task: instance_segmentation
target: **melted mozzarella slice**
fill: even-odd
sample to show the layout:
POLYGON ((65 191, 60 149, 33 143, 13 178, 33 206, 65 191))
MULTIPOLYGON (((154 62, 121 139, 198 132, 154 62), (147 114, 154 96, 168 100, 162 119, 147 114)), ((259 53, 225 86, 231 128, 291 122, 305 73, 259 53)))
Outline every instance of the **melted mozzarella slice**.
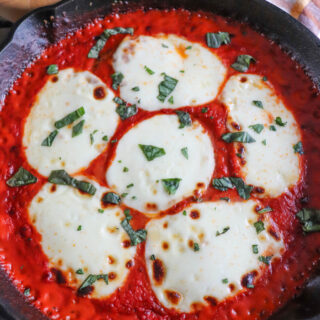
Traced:
POLYGON ((126 37, 120 45, 114 55, 113 66, 116 72, 120 72, 125 76, 120 86, 121 98, 132 104, 136 104, 140 107, 147 110, 155 110, 163 108, 175 108, 183 106, 193 106, 202 104, 211 101, 216 97, 219 88, 225 77, 226 70, 219 58, 208 49, 197 43, 192 43, 174 35, 160 35, 152 36, 126 37), (159 92, 158 87, 163 78, 163 73, 179 81, 175 88, 163 103, 157 99, 159 92), (139 92, 131 89, 136 87, 139 87, 139 92), (173 102, 169 100, 172 95, 173 102), (147 68, 151 69, 148 73, 147 68))
POLYGON ((143 212, 152 213, 168 208, 185 197, 192 195, 196 189, 201 193, 208 185, 214 169, 214 156, 212 144, 208 135, 197 121, 192 122, 192 126, 180 129, 177 115, 158 115, 144 121, 135 126, 122 137, 117 148, 115 158, 107 173, 107 180, 110 186, 122 194, 128 194, 122 199, 125 204, 143 212), (140 148, 139 144, 153 146, 164 149, 165 154, 150 161, 146 157, 140 148), (169 194, 165 189, 163 179, 171 179, 174 178, 181 179, 175 193, 169 194), (187 148, 187 157, 183 153, 183 148, 187 148))
POLYGON ((128 273, 126 263, 134 258, 135 252, 135 247, 124 248, 121 244, 129 239, 125 231, 121 227, 120 222, 125 218, 122 210, 117 206, 106 208, 103 213, 99 213, 101 195, 108 190, 91 181, 97 189, 96 195, 92 196, 81 193, 77 190, 67 186, 55 185, 47 183, 34 198, 29 207, 29 217, 42 238, 41 243, 44 253, 48 256, 50 265, 63 271, 67 276, 68 284, 77 289, 89 274, 109 274, 109 283, 108 286, 102 279, 94 283, 94 290, 91 296, 96 297, 104 297, 109 295, 122 285, 128 273), (83 269, 84 275, 75 273, 79 269, 83 269), (111 274, 116 277, 112 279, 111 274))
MULTIPOLYGON (((283 246, 282 240, 276 241, 265 230, 257 234, 254 224, 258 217, 254 212, 255 202, 251 201, 235 203, 228 203, 222 201, 195 204, 186 209, 186 215, 181 212, 173 216, 169 215, 159 220, 151 220, 147 225, 148 239, 146 246, 145 255, 148 273, 151 280, 152 287, 158 299, 168 308, 174 308, 186 312, 192 311, 193 304, 218 302, 227 297, 235 294, 242 289, 242 283, 246 281, 245 276, 252 272, 256 271, 256 279, 261 273, 266 265, 259 261, 258 256, 277 256, 283 246), (259 253, 253 254, 252 245, 257 245, 259 253), (234 285, 234 291, 230 290, 229 284, 234 285), (217 236, 217 232, 223 233, 217 236)), ((265 221, 264 226, 266 230, 270 222, 265 221)))
POLYGON ((43 175, 48 176, 53 169, 64 169, 71 174, 85 168, 100 153, 105 149, 107 143, 101 139, 105 135, 112 136, 120 119, 115 111, 116 105, 112 100, 114 96, 112 91, 108 89, 102 81, 88 71, 81 72, 77 72, 72 69, 66 69, 59 72, 58 76, 58 81, 54 82, 51 80, 55 77, 50 77, 48 81, 40 91, 28 117, 24 129, 23 144, 25 148, 26 155, 29 163, 43 175), (43 140, 55 129, 54 123, 82 106, 83 106, 86 114, 71 124, 60 129, 50 148, 41 145, 43 140), (82 133, 72 138, 72 128, 82 120, 85 120, 82 133), (101 87, 100 92, 104 92, 105 97, 97 100, 94 96, 94 89, 101 87))
POLYGON ((247 184, 251 184, 263 187, 266 191, 265 196, 277 196, 284 192, 288 187, 296 183, 299 178, 299 154, 294 152, 293 146, 301 140, 298 126, 291 112, 286 108, 281 100, 276 94, 270 84, 263 81, 261 77, 256 75, 237 75, 230 78, 223 91, 221 97, 221 101, 227 106, 229 113, 228 124, 230 131, 235 131, 230 123, 234 122, 240 125, 242 131, 248 132, 257 142, 244 144, 245 150, 244 158, 247 162, 241 169, 247 184), (255 132, 251 126, 256 124, 262 124, 264 128, 260 133, 255 132), (276 117, 280 117, 286 125, 282 127, 275 123, 276 117), (261 101, 263 105, 263 109, 256 106, 252 101, 261 101), (276 131, 269 130, 272 125, 275 127, 276 131))

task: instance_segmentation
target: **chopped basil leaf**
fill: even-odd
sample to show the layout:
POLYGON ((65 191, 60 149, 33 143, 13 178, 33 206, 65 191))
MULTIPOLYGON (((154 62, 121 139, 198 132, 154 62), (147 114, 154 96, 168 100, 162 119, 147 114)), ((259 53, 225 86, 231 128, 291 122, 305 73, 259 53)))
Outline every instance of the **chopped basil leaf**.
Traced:
POLYGON ((117 194, 113 192, 109 192, 105 194, 104 195, 102 199, 102 202, 106 203, 115 204, 119 204, 121 200, 120 196, 117 194))
POLYGON ((132 183, 128 185, 127 184, 126 188, 130 188, 134 186, 134 184, 132 183))
POLYGON ((268 80, 266 76, 263 76, 262 81, 266 81, 265 82, 268 80))
POLYGON ((138 198, 135 196, 130 197, 134 200, 138 198))
POLYGON ((272 256, 259 256, 258 259, 259 261, 265 263, 263 264, 269 265, 272 258, 272 256))
POLYGON ((208 107, 203 107, 201 110, 202 113, 206 113, 208 111, 208 107))
POLYGON ((48 66, 47 69, 47 74, 51 75, 56 74, 58 74, 59 70, 58 65, 54 64, 52 64, 48 66))
POLYGON ((83 275, 84 273, 82 269, 81 268, 76 270, 76 274, 83 275))
POLYGON ((266 146, 266 143, 267 145, 265 138, 262 142, 262 144, 266 146))
POLYGON ((90 50, 88 54, 88 58, 98 58, 99 56, 100 51, 102 50, 110 36, 118 34, 128 34, 133 35, 134 30, 132 29, 134 28, 129 28, 115 27, 117 28, 109 29, 105 29, 103 33, 100 36, 96 43, 90 50))
POLYGON ((184 70, 180 70, 180 73, 184 73, 185 71, 184 70))
POLYGON ((126 209, 124 212, 125 216, 126 216, 124 220, 122 220, 120 224, 121 224, 122 228, 125 230, 129 237, 131 242, 131 246, 134 246, 145 241, 146 240, 147 232, 145 229, 140 229, 136 231, 132 229, 131 224, 130 226, 130 221, 132 218, 132 216, 130 214, 130 210, 126 209))
POLYGON ((53 145, 52 144, 58 133, 58 130, 55 130, 53 131, 49 134, 47 138, 46 138, 42 141, 41 146, 45 146, 49 147, 53 145))
POLYGON ((271 212, 273 211, 271 207, 268 206, 264 208, 258 211, 256 211, 260 214, 264 213, 271 212))
POLYGON ((149 74, 152 75, 155 73, 155 72, 146 66, 144 66, 145 71, 149 74))
POLYGON ((228 283, 228 279, 227 278, 223 278, 225 279, 222 279, 222 283, 227 284, 228 283))
POLYGON ((11 187, 18 187, 26 185, 33 184, 37 182, 37 178, 34 176, 28 171, 22 167, 20 167, 16 173, 8 180, 6 182, 7 185, 11 187))
POLYGON ((257 107, 263 109, 263 105, 262 101, 258 100, 253 100, 252 103, 257 107))
POLYGON ((75 188, 83 192, 87 193, 91 195, 95 195, 96 189, 91 183, 84 181, 80 181, 72 177, 64 170, 52 170, 50 174, 48 181, 51 183, 61 185, 67 185, 75 188))
POLYGON ((218 48, 223 44, 228 45, 226 44, 230 44, 231 40, 230 39, 230 34, 227 32, 221 32, 213 33, 209 32, 211 33, 206 33, 206 40, 208 47, 213 48, 218 48))
POLYGON ((154 254, 153 253, 150 257, 150 260, 155 261, 156 259, 154 254))
POLYGON ((108 136, 106 135, 102 137, 102 140, 107 142, 108 140, 108 136))
POLYGON ((319 232, 320 230, 320 210, 316 209, 306 208, 304 208, 298 212, 297 216, 302 226, 303 231, 307 233, 310 232, 319 232))
POLYGON ((61 119, 55 122, 55 124, 54 124, 57 129, 59 129, 72 123, 76 120, 82 117, 85 113, 85 111, 83 107, 81 107, 76 110, 68 114, 68 115, 61 119))
POLYGON ((276 117, 275 122, 276 124, 283 127, 286 126, 287 122, 283 122, 281 118, 282 117, 276 117))
POLYGON ((251 137, 248 133, 243 131, 238 131, 240 132, 232 132, 224 134, 223 134, 221 138, 226 142, 229 143, 233 142, 252 143, 256 141, 255 139, 251 137))
POLYGON ((194 251, 196 252, 200 250, 199 244, 195 242, 193 248, 194 251))
POLYGON ((119 115, 121 119, 121 120, 125 120, 131 117, 137 113, 137 109, 136 105, 128 106, 126 104, 123 100, 117 97, 116 97, 112 100, 118 104, 116 111, 119 115))
POLYGON ((226 191, 226 190, 234 188, 234 186, 230 178, 228 177, 223 177, 221 178, 217 178, 213 179, 212 184, 214 188, 219 190, 222 191, 226 191))
POLYGON ((221 200, 228 202, 230 201, 230 198, 228 197, 220 197, 220 201, 221 200))
POLYGON ((104 210, 100 208, 98 210, 99 213, 104 213, 104 210))
POLYGON ((264 230, 265 230, 264 224, 262 220, 261 222, 260 220, 256 222, 255 221, 254 226, 256 230, 257 235, 258 234, 264 230))
POLYGON ((243 156, 241 155, 243 154, 237 153, 236 152, 236 156, 242 159, 243 156))
POLYGON ((188 45, 185 49, 187 50, 192 49, 192 48, 191 44, 189 47, 188 45))
POLYGON ((30 296, 30 288, 26 288, 24 291, 24 296, 30 296))
POLYGON ((183 156, 187 159, 188 159, 188 149, 189 148, 185 147, 181 149, 181 152, 183 156))
POLYGON ((161 44, 163 48, 168 48, 168 46, 162 43, 163 44, 161 44))
POLYGON ((180 124, 179 128, 181 129, 185 127, 186 126, 191 126, 192 123, 190 115, 188 112, 180 111, 176 111, 176 113, 178 116, 180 124))
POLYGON ((265 127, 261 124, 257 124, 253 125, 250 125, 249 128, 253 129, 256 133, 260 134, 261 132, 264 128, 265 127))
POLYGON ((217 231, 216 232, 216 236, 219 236, 227 232, 230 228, 228 225, 226 228, 225 226, 221 232, 217 231))
POLYGON ((164 80, 160 82, 159 86, 158 87, 159 91, 159 95, 157 97, 158 100, 162 102, 164 102, 166 98, 170 95, 175 88, 178 82, 179 81, 165 74, 164 75, 164 80))
POLYGON ((77 231, 81 231, 82 230, 82 226, 80 224, 77 228, 77 231))
POLYGON ((187 215, 187 214, 186 210, 185 210, 181 213, 185 216, 187 215))
POLYGON ((276 131, 276 127, 274 125, 270 125, 269 128, 270 131, 276 131))
POLYGON ((155 146, 149 145, 145 145, 139 144, 139 147, 142 151, 148 161, 150 161, 154 160, 154 159, 165 155, 166 154, 164 149, 155 146))
POLYGON ((128 172, 130 170, 126 167, 124 167, 123 170, 123 172, 128 172))
POLYGON ((251 62, 255 63, 254 62, 256 61, 252 56, 248 55, 239 55, 236 60, 231 66, 234 69, 240 72, 244 72, 248 71, 251 62))
POLYGON ((250 198, 250 194, 253 189, 253 187, 245 184, 243 180, 241 178, 235 177, 222 177, 224 178, 219 178, 213 179, 212 184, 214 188, 219 190, 221 191, 225 191, 229 189, 236 188, 238 193, 240 197, 246 200, 250 198))
POLYGON ((174 100, 172 95, 168 100, 168 101, 170 104, 174 104, 174 100))
POLYGON ((302 147, 302 143, 300 140, 297 144, 293 145, 294 153, 298 153, 302 155, 303 153, 304 155, 303 145, 302 147))
POLYGON ((163 186, 166 192, 170 195, 171 195, 175 194, 177 189, 178 189, 180 182, 183 179, 177 178, 171 178, 167 179, 161 179, 163 186))
POLYGON ((136 92, 140 91, 140 89, 137 85, 135 88, 134 86, 131 90, 136 92))
POLYGON ((121 196, 123 198, 127 196, 129 194, 127 193, 122 193, 121 196))
POLYGON ((84 281, 79 288, 78 291, 80 291, 80 292, 87 287, 91 286, 98 280, 103 279, 107 285, 108 283, 108 274, 95 275, 91 274, 84 280, 84 281))
POLYGON ((119 140, 116 139, 115 139, 111 140, 111 142, 112 144, 117 142, 119 140))
POLYGON ((75 137, 81 134, 82 133, 85 120, 82 120, 72 128, 72 137, 75 137))
POLYGON ((258 245, 257 244, 253 244, 252 247, 252 251, 254 254, 258 254, 259 252, 258 245))
POLYGON ((98 130, 94 130, 91 134, 90 132, 90 140, 91 146, 94 142, 94 134, 97 133, 98 130))
POLYGON ((111 75, 112 81, 113 81, 112 88, 115 90, 117 90, 123 79, 124 79, 124 75, 120 72, 115 72, 115 73, 111 75))

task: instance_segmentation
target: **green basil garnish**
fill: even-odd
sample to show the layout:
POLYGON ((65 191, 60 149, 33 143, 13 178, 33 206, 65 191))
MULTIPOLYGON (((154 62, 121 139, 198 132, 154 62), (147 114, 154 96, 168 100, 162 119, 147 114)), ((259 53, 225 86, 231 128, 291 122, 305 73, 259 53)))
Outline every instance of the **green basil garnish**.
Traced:
POLYGON ((176 113, 178 116, 180 124, 179 128, 181 129, 187 126, 191 126, 192 122, 190 115, 188 112, 180 111, 176 111, 176 113))
POLYGON ((56 74, 58 74, 59 70, 58 65, 54 64, 52 64, 48 66, 47 69, 47 74, 51 75, 56 74))
POLYGON ((183 179, 177 178, 171 178, 167 179, 161 179, 163 186, 166 192, 170 195, 171 195, 175 194, 177 189, 178 189, 180 182, 183 179))
POLYGON ((252 103, 257 107, 263 109, 263 105, 262 101, 258 100, 253 100, 252 103))
POLYGON ((150 161, 154 160, 154 159, 165 155, 166 154, 164 149, 155 146, 149 145, 145 145, 139 144, 139 147, 142 151, 148 161, 150 161))
POLYGON ((106 203, 115 204, 119 204, 121 200, 120 196, 117 194, 113 192, 109 192, 105 194, 104 195, 102 199, 102 202, 106 203))
POLYGON ((87 193, 91 195, 95 195, 96 189, 91 183, 85 181, 81 181, 76 179, 72 177, 64 170, 52 170, 50 174, 48 181, 51 183, 61 185, 67 185, 75 188, 83 192, 87 193))
POLYGON ((271 260, 272 260, 272 256, 259 256, 258 259, 259 261, 265 263, 263 264, 269 265, 271 260))
POLYGON ((195 242, 193 246, 193 250, 196 252, 200 250, 200 248, 199 244, 195 242))
POLYGON ((276 117, 275 122, 276 124, 283 127, 286 126, 287 122, 283 122, 281 118, 282 117, 276 117))
POLYGON ((218 48, 223 44, 228 45, 226 44, 230 44, 231 40, 230 39, 230 34, 227 32, 219 32, 215 33, 206 33, 206 42, 209 48, 218 48))
POLYGON ((240 132, 232 132, 224 134, 223 134, 221 138, 226 142, 229 143, 233 142, 252 143, 256 141, 255 139, 251 137, 248 133, 243 131, 238 131, 240 132))
POLYGON ((75 273, 81 275, 85 274, 84 273, 84 271, 80 268, 78 269, 77 269, 75 273))
POLYGON ((269 128, 270 131, 276 131, 276 127, 274 125, 270 125, 269 128))
POLYGON ((49 147, 53 145, 52 144, 58 133, 58 130, 55 130, 49 134, 47 138, 46 138, 42 141, 41 146, 45 146, 49 147))
POLYGON ((236 60, 231 66, 234 69, 240 72, 247 72, 249 68, 251 62, 256 62, 256 61, 252 56, 248 55, 239 55, 236 60))
POLYGON ((252 247, 252 251, 254 254, 258 254, 259 252, 258 245, 257 244, 253 244, 252 247))
POLYGON ((82 120, 72 128, 72 137, 75 137, 81 134, 82 133, 85 120, 82 120))
POLYGON ((188 159, 188 149, 189 148, 185 147, 181 149, 181 152, 183 156, 187 159, 188 159))
POLYGON ((303 154, 304 154, 303 146, 301 141, 300 140, 297 144, 293 145, 294 153, 298 153, 302 155, 303 154))
POLYGON ((240 197, 246 200, 250 198, 250 193, 252 192, 253 188, 252 186, 246 185, 242 179, 237 177, 222 177, 224 178, 219 178, 213 179, 212 184, 214 188, 219 190, 222 191, 227 191, 225 190, 236 188, 237 191, 240 197))
POLYGON ((179 81, 165 74, 164 75, 164 80, 160 82, 159 86, 158 87, 159 91, 159 95, 157 97, 159 101, 164 102, 165 100, 171 93, 175 88, 178 82, 179 81))
POLYGON ((124 77, 124 75, 120 72, 115 72, 115 73, 111 75, 112 80, 113 84, 112 82, 112 88, 115 90, 117 90, 122 81, 124 77))
POLYGON ((18 187, 26 185, 33 184, 37 182, 37 178, 34 176, 28 171, 22 167, 20 167, 16 173, 8 180, 6 182, 7 185, 11 187, 18 187))
POLYGON ((260 220, 256 222, 255 221, 254 226, 256 230, 257 235, 258 234, 264 230, 265 230, 264 224, 262 220, 261 222, 260 220))
POLYGON ((136 231, 131 228, 130 222, 132 218, 131 214, 130 216, 130 211, 131 210, 128 209, 124 210, 125 218, 125 219, 120 222, 122 223, 120 223, 123 229, 125 230, 129 237, 131 242, 131 246, 135 246, 145 241, 147 236, 147 231, 144 229, 140 229, 136 231))
POLYGON ((303 231, 307 233, 312 232, 320 232, 320 210, 316 209, 308 208, 304 208, 298 212, 297 216, 302 226, 303 231))
POLYGON ((137 113, 138 111, 136 105, 128 106, 126 104, 123 100, 117 97, 116 96, 113 100, 114 102, 118 104, 116 111, 119 115, 121 119, 121 120, 125 120, 131 117, 137 113))
POLYGON ((144 66, 145 71, 149 74, 152 75, 155 73, 155 72, 146 66, 144 66))
POLYGON ((257 212, 257 213, 262 214, 263 213, 272 212, 273 211, 271 207, 268 206, 258 211, 257 212))
POLYGON ((81 107, 76 110, 70 113, 66 116, 63 118, 55 122, 55 124, 54 124, 57 129, 59 129, 72 123, 76 120, 82 117, 85 113, 85 109, 82 107, 81 107))
POLYGON ((83 291, 86 287, 91 286, 97 281, 102 279, 107 285, 108 283, 108 274, 95 275, 91 274, 87 276, 87 277, 78 289, 79 292, 83 291))
POLYGON ((96 43, 90 50, 88 54, 88 58, 98 58, 100 52, 103 48, 110 37, 111 36, 118 34, 128 34, 133 35, 134 30, 133 28, 129 28, 115 27, 117 28, 109 29, 105 29, 103 33, 100 36, 96 43))
POLYGON ((261 124, 257 124, 253 125, 250 125, 249 128, 253 129, 256 133, 260 134, 261 132, 264 128, 265 127, 261 124))
POLYGON ((99 130, 95 130, 91 133, 90 134, 90 144, 93 145, 94 143, 94 136, 98 131, 99 130))
POLYGON ((136 92, 140 91, 140 89, 137 85, 135 88, 134 86, 131 90, 136 92))
POLYGON ((230 228, 228 225, 226 228, 225 226, 221 232, 220 231, 216 231, 216 236, 219 236, 225 233, 229 230, 230 230, 230 228))

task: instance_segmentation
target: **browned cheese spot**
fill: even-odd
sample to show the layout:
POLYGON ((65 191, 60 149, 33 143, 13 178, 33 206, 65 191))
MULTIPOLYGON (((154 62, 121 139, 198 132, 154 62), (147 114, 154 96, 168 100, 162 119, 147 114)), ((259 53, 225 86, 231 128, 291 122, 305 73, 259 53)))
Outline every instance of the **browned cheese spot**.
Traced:
POLYGON ((105 89, 103 87, 99 86, 100 87, 96 87, 94 90, 94 95, 95 99, 99 100, 104 98, 106 96, 105 91, 105 89))
POLYGON ((164 265, 162 261, 158 259, 155 259, 152 263, 153 274, 153 278, 157 285, 161 285, 164 279, 165 275, 165 269, 164 265))
POLYGON ((212 306, 216 306, 218 304, 218 300, 215 298, 211 296, 205 296, 204 299, 208 304, 212 306))
POLYGON ((54 193, 57 189, 57 187, 54 183, 50 188, 50 192, 54 193))
POLYGON ((125 248, 129 248, 131 246, 131 242, 128 240, 124 240, 122 243, 122 247, 125 248))
POLYGON ((117 275, 115 272, 112 272, 108 273, 108 280, 112 281, 112 280, 116 279, 117 275))
POLYGON ((247 288, 248 286, 253 285, 254 279, 258 274, 259 273, 255 270, 247 274, 242 277, 241 282, 242 287, 243 287, 247 288))
POLYGON ((181 296, 178 292, 170 290, 166 290, 164 291, 166 296, 166 297, 168 301, 170 301, 171 304, 176 305, 178 304, 181 298, 181 296))
POLYGON ((146 203, 145 206, 146 210, 154 211, 158 210, 158 208, 157 204, 153 203, 146 203))
POLYGON ((162 248, 165 250, 168 250, 169 246, 168 242, 164 241, 162 244, 162 248))
POLYGON ((192 210, 190 213, 190 217, 193 219, 199 219, 200 215, 200 212, 197 210, 192 210))

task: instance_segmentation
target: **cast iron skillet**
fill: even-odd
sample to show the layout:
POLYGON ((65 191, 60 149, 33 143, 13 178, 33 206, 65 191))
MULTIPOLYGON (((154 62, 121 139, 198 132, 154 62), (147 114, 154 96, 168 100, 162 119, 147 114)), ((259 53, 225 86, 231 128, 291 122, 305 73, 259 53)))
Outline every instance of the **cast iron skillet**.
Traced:
MULTIPOLYGON (((0 50, 0 106, 6 94, 17 77, 22 73, 23 69, 47 47, 61 40, 66 34, 74 31, 96 18, 105 16, 113 11, 124 12, 129 9, 142 8, 157 8, 161 9, 176 8, 182 8, 212 12, 247 22, 253 27, 278 43, 300 63, 316 85, 320 89, 320 41, 306 28, 290 16, 264 0, 133 0, 129 1, 113 0, 65 0, 56 5, 38 9, 19 21, 12 30, 8 39, 0 50)), ((300 296, 292 301, 277 314, 273 316, 271 320, 313 320, 320 319, 320 268, 314 279, 310 281, 300 296)), ((19 294, 0 267, 0 319, 11 320, 47 320, 41 313, 25 302, 21 294, 19 294)))

